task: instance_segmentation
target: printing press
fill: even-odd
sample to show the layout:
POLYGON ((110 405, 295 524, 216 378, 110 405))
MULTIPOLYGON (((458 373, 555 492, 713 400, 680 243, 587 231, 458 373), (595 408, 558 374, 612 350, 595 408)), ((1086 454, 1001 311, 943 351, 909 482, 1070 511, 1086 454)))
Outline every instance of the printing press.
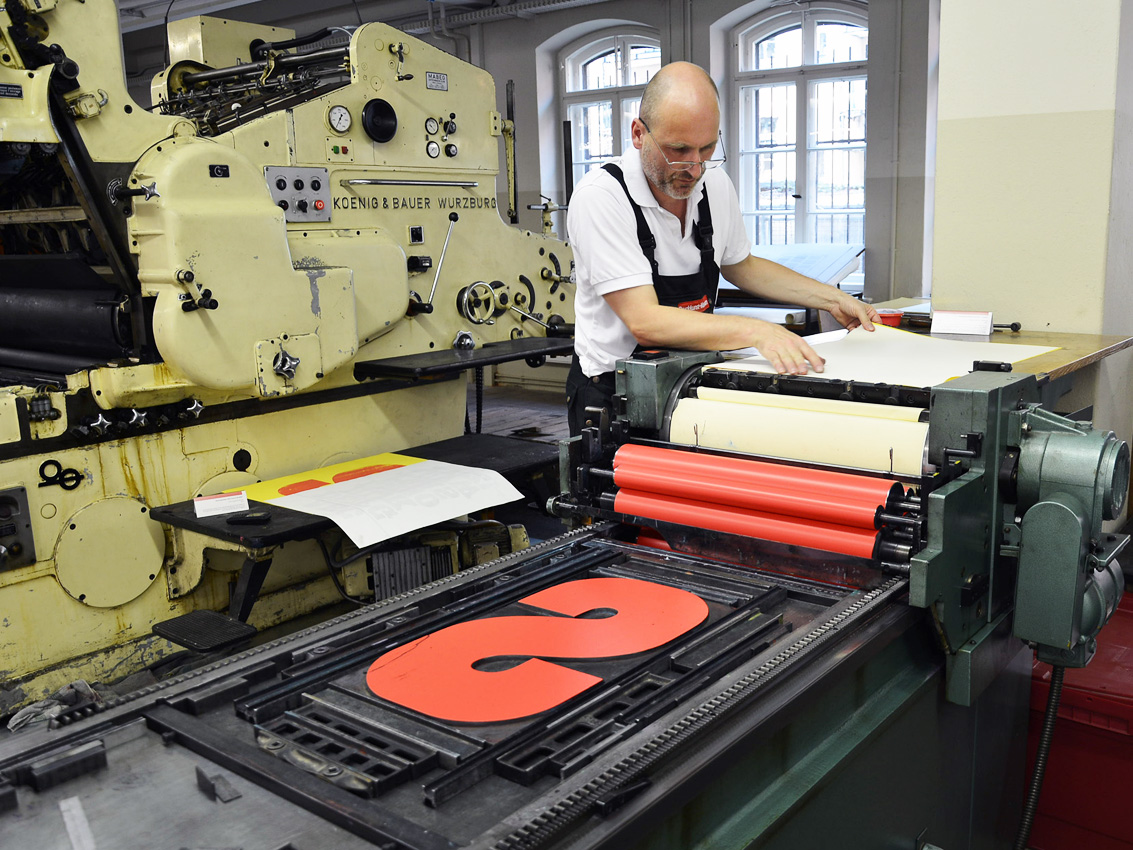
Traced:
POLYGON ((1019 824, 1032 652, 1061 666, 1084 665, 1124 586, 1116 558, 1127 538, 1102 532, 1102 522, 1119 514, 1128 484, 1128 447, 1110 434, 1044 411, 1036 377, 982 370, 929 389, 781 376, 735 369, 715 355, 649 351, 619 364, 617 414, 561 445, 563 488, 551 507, 578 527, 554 538, 146 690, 60 715, 48 728, 0 744, 0 842, 16 835, 38 847, 65 835, 60 811, 78 806, 91 833, 112 846, 422 848, 820 847, 992 848, 1009 846, 1019 824), (830 440, 809 457, 754 452, 747 440, 775 446, 772 430, 803 433, 813 415, 826 427, 863 428, 876 438, 861 446, 830 440), (128 802, 137 813, 126 823, 110 814, 128 802))
MULTIPOLYGON (((60 712, 49 723, 0 739, 0 847, 50 847, 439 850, 443 848, 1007 847, 1019 823, 1032 649, 1056 666, 1083 666, 1124 588, 1117 557, 1128 539, 1102 530, 1122 512, 1129 481, 1128 447, 1111 434, 1045 411, 1035 377, 981 370, 929 389, 744 372, 716 355, 648 351, 619 365, 617 414, 561 447, 561 491, 549 507, 575 527, 563 535, 439 577, 295 634, 221 657, 132 692, 60 712)), ((467 401, 463 369, 568 349, 570 249, 561 241, 503 226, 493 204, 498 142, 510 132, 487 75, 379 23, 358 28, 347 47, 299 52, 293 32, 196 18, 172 26, 171 66, 156 77, 153 111, 127 97, 110 0, 36 0, 0 10, 3 169, 0 462, 7 475, 0 497, 0 656, 8 708, 72 680, 145 665, 170 650, 148 636, 151 625, 175 615, 226 609, 250 562, 270 556, 273 565, 249 619, 266 627, 335 600, 322 537, 245 545, 149 518, 193 497, 459 435, 467 401)))
MULTIPOLYGON (((153 107, 137 104, 125 88, 116 5, 110 0, 15 0, 0 12, 0 715, 76 681, 108 682, 161 662, 180 648, 150 635, 151 626, 198 612, 226 610, 262 630, 340 601, 319 546, 334 550, 342 536, 321 528, 311 537, 253 547, 152 519, 159 509, 254 483, 383 453, 463 439, 469 370, 514 359, 536 364, 570 347, 572 253, 564 241, 504 224, 495 193, 502 147, 513 162, 513 121, 498 111, 494 81, 483 71, 383 24, 299 37, 292 31, 198 16, 170 25, 170 65, 153 80, 153 107)), ((464 544, 414 541, 423 581, 489 557, 457 558, 464 544)), ((491 545, 472 544, 494 556, 509 550, 514 535, 505 528, 491 545)), ((374 597, 373 576, 359 573, 352 595, 374 597)), ((478 463, 476 448, 448 461, 478 463)))

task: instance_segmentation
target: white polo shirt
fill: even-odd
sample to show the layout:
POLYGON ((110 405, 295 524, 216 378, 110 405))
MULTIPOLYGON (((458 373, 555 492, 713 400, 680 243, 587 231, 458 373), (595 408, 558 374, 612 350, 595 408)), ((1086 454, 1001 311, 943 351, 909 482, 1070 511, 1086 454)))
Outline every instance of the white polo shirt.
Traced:
MULTIPOLYGON (((651 269, 638 241, 635 216, 624 191, 611 174, 598 167, 581 179, 569 202, 567 227, 575 258, 576 291, 575 302, 575 350, 584 374, 589 377, 612 371, 617 360, 628 357, 636 347, 634 336, 605 301, 604 294, 634 287, 652 285, 651 269)), ((641 166, 640 152, 635 148, 612 162, 621 168, 629 192, 639 206, 657 242, 655 257, 661 275, 683 275, 698 272, 701 260, 695 241, 696 209, 707 185, 712 218, 714 256, 719 267, 744 261, 751 249, 733 184, 722 168, 707 170, 688 201, 683 235, 680 220, 657 204, 641 166)))

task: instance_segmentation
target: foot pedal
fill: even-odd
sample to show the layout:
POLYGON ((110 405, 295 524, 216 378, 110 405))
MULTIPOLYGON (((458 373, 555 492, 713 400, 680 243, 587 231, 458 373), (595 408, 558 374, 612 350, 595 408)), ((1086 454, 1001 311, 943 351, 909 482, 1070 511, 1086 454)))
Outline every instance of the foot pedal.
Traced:
POLYGON ((153 625, 151 632, 172 642, 198 652, 209 652, 230 647, 246 640, 256 634, 257 629, 253 626, 230 617, 222 613, 209 610, 196 610, 153 625))

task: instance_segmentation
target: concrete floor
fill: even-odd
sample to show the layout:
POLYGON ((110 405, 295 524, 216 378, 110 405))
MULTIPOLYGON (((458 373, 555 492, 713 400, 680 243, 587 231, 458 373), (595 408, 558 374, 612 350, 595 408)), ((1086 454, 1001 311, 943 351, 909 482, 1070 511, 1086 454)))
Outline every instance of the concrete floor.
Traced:
MULTIPOLYGON (((483 401, 480 432, 555 444, 568 436, 568 429, 565 397, 561 392, 533 390, 509 386, 486 386, 483 391, 483 401)), ((468 407, 471 430, 476 431, 476 388, 470 383, 468 394, 468 407)))

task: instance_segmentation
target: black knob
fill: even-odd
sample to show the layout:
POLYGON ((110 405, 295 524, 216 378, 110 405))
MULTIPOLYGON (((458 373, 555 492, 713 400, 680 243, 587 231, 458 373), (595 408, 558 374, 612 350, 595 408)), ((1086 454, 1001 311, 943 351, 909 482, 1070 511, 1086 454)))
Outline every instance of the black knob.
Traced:
POLYGON ((444 132, 447 134, 453 134, 456 132, 457 128, 456 122, 453 120, 447 120, 444 124, 444 132))
POLYGON ((451 157, 457 156, 458 148, 455 144, 450 143, 445 145, 444 149, 446 156, 451 157))
POLYGON ((305 185, 303 179, 295 178, 293 185, 296 191, 302 191, 305 185))
POLYGON ((285 211, 289 209, 290 205, 287 200, 281 200, 278 202, 278 206, 285 211))
POLYGON ((308 201, 304 199, 300 199, 297 203, 297 208, 300 213, 304 213, 308 212, 308 201))
POLYGON ((311 189, 316 192, 320 191, 322 187, 321 181, 316 178, 311 181, 311 189))
POLYGON ((287 182, 285 178, 281 177, 276 180, 276 186, 278 190, 285 190, 287 187, 287 182))

